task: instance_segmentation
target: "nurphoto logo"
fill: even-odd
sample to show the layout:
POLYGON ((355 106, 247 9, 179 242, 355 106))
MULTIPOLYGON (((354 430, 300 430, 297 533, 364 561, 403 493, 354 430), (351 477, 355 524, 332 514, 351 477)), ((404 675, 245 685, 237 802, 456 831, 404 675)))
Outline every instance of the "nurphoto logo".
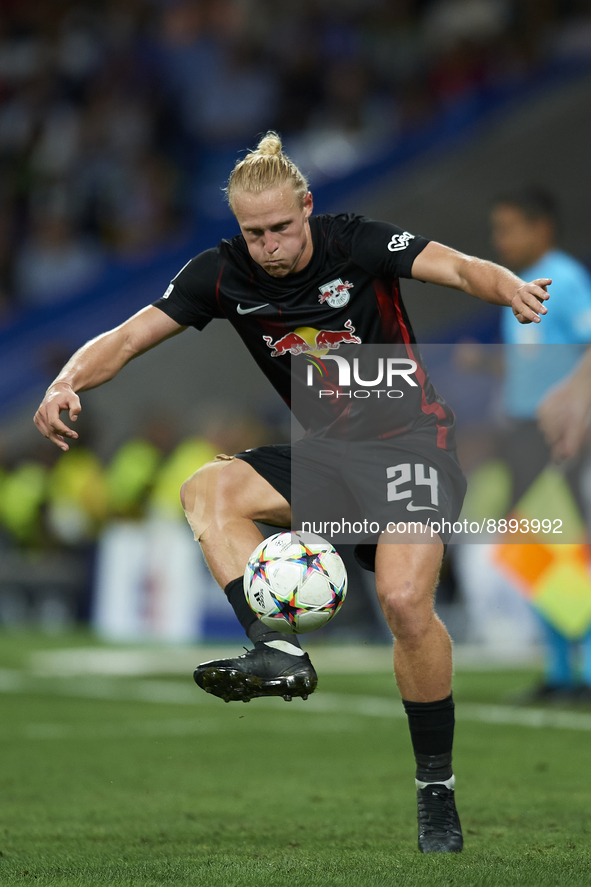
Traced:
POLYGON ((413 375, 417 369, 417 362, 409 358, 379 358, 372 374, 373 378, 362 378, 359 358, 354 358, 352 363, 345 357, 334 355, 325 355, 320 359, 310 360, 307 369, 306 385, 311 388, 314 384, 314 369, 320 374, 321 385, 328 373, 324 362, 333 361, 337 364, 338 374, 338 390, 320 389, 319 398, 335 395, 342 397, 369 398, 373 393, 379 398, 382 393, 391 398, 397 399, 404 396, 404 391, 393 388, 395 381, 399 384, 403 382, 410 387, 419 387, 413 375), (346 393, 342 391, 343 387, 352 390, 346 393), (378 388, 380 384, 385 384, 385 388, 378 388))

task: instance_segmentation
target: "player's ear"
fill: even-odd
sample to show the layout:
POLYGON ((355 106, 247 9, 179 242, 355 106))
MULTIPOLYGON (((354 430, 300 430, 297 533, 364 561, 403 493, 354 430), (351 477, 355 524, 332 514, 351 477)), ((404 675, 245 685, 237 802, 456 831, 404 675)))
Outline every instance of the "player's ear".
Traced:
POLYGON ((312 213, 313 209, 313 198, 312 194, 309 190, 304 197, 303 201, 303 205, 306 221, 312 213))

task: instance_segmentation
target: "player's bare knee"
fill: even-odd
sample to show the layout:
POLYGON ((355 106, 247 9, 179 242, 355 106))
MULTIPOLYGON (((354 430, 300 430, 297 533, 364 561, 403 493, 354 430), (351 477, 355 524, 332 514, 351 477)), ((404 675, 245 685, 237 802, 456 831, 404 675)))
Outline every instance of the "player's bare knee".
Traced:
POLYGON ((411 643, 414 641, 418 644, 426 632, 433 617, 433 609, 430 601, 426 601, 415 589, 410 587, 385 593, 380 596, 382 609, 395 638, 411 643))
POLYGON ((220 476, 223 471, 230 467, 232 460, 224 456, 207 463, 200 468, 187 480, 183 483, 180 493, 182 504, 187 520, 198 542, 215 519, 219 501, 218 489, 220 476))

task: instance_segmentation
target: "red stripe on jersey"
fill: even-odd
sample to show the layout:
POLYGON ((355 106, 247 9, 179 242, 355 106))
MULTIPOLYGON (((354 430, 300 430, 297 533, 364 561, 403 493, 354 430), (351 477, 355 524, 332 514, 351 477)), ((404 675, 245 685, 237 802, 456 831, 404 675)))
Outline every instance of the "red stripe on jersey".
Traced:
MULTIPOLYGON (((400 291, 396 281, 392 284, 392 290, 389 294, 386 288, 380 281, 374 281, 374 287, 378 301, 378 306, 384 331, 388 330, 393 340, 397 325, 405 344, 408 357, 414 359, 411 337, 403 315, 400 300, 400 291)), ((447 415, 445 410, 438 402, 428 403, 425 394, 425 373, 418 364, 416 373, 421 389, 421 411, 428 416, 433 414, 441 421, 436 421, 437 433, 437 447, 446 449, 447 442, 448 426, 439 422, 447 422, 447 415)))
MULTIPOLYGON (((421 388, 421 408, 422 412, 429 415, 434 414, 440 420, 446 421, 447 417, 445 409, 436 401, 430 404, 426 400, 424 384, 425 382, 425 375, 423 370, 419 364, 415 373, 419 381, 421 388)), ((437 446, 446 450, 448 429, 448 425, 441 425, 438 420, 436 424, 437 430, 437 446)))
POLYGON ((389 292, 384 284, 378 280, 373 281, 374 290, 376 295, 378 311, 380 316, 383 339, 386 342, 398 343, 404 335, 396 309, 393 294, 389 292))
MULTIPOLYGON (((400 303, 400 291, 397 283, 395 280, 392 287, 392 297, 396 313, 397 319, 404 341, 407 346, 411 344, 411 337, 403 316, 400 303)), ((407 354, 409 351, 408 346, 407 348, 407 354)))

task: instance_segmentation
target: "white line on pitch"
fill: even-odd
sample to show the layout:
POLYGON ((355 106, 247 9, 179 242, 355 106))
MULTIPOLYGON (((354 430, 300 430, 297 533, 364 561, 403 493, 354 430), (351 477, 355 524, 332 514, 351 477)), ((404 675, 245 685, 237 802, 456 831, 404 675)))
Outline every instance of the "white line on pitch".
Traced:
MULTIPOLYGON (((198 690, 192 684, 161 680, 128 680, 120 678, 92 677, 69 679, 50 679, 32 678, 23 671, 0 669, 0 692, 15 693, 36 693, 110 700, 133 700, 141 702, 199 706, 216 706, 224 705, 220 700, 198 690)), ((534 728, 549 728, 591 731, 591 713, 535 708, 521 708, 501 705, 466 703, 459 703, 456 708, 456 719, 494 725, 511 725, 534 728)), ((255 699, 251 705, 267 710, 274 709, 283 712, 300 712, 394 718, 406 718, 399 700, 380 697, 318 692, 305 701, 296 699, 289 705, 278 699, 255 699)))

